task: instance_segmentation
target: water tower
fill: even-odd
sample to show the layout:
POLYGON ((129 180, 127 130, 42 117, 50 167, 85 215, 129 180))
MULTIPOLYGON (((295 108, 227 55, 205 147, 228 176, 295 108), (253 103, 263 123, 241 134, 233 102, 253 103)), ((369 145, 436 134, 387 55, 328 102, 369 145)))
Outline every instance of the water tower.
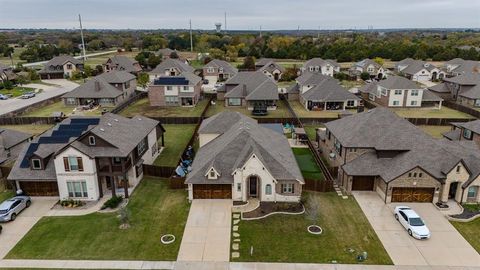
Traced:
POLYGON ((216 32, 219 33, 221 32, 221 28, 222 24, 220 22, 216 22, 218 23, 215 23, 216 32))

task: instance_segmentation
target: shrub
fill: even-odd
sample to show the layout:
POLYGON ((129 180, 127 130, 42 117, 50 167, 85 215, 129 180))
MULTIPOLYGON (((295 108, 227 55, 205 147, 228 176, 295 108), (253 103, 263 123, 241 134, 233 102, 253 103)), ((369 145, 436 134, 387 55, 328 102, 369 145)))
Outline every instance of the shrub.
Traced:
POLYGON ((121 196, 112 196, 112 198, 111 198, 105 202, 101 209, 103 210, 104 209, 109 208, 113 209, 117 207, 123 200, 123 197, 121 196))
POLYGON ((13 83, 11 81, 7 80, 3 82, 3 86, 4 88, 9 90, 13 89, 13 83))
POLYGON ((59 204, 64 207, 69 207, 73 208, 78 207, 85 205, 86 204, 82 201, 70 199, 67 199, 59 201, 59 204))
POLYGON ((370 79, 370 74, 367 72, 363 72, 360 74, 360 78, 365 81, 366 80, 370 79))
POLYGON ((335 78, 342 81, 345 80, 349 79, 348 78, 348 75, 344 73, 341 72, 339 73, 334 74, 334 78, 335 78))

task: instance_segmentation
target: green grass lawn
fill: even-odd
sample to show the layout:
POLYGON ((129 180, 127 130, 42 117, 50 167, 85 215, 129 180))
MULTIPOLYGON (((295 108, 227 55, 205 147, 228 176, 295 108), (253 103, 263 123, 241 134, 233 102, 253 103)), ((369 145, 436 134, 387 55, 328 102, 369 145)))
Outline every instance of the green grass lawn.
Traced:
POLYGON ((154 165, 161 166, 174 166, 178 165, 179 160, 191 137, 194 132, 196 125, 194 124, 175 125, 173 124, 166 124, 162 126, 166 129, 165 136, 165 147, 157 159, 155 160, 154 165))
POLYGON ((241 221, 239 225, 240 243, 240 251, 241 257, 233 261, 280 262, 317 263, 330 263, 334 261, 348 264, 357 263, 356 256, 365 250, 368 254, 368 259, 363 263, 368 264, 391 264, 393 263, 352 195, 344 200, 335 193, 327 193, 305 192, 318 198, 319 208, 318 219, 314 221, 308 220, 305 215, 274 215, 257 221, 241 221), (318 224, 323 230, 322 235, 313 235, 307 232, 307 225, 318 224), (250 247, 253 247, 253 255, 250 256, 250 247), (348 252, 349 248, 355 249, 353 253, 348 252))
POLYGON ((27 133, 34 135, 38 135, 53 127, 55 125, 45 124, 28 124, 24 125, 4 125, 0 126, 0 128, 10 129, 19 131, 27 133))
POLYGON ((452 126, 437 126, 425 125, 424 125, 417 126, 420 128, 425 132, 435 138, 443 138, 443 136, 442 134, 447 132, 451 130, 452 128, 452 126))
POLYGON ((315 141, 316 139, 316 129, 318 128, 325 127, 322 125, 304 125, 304 128, 307 135, 311 141, 315 141))
POLYGON ((199 102, 195 107, 183 107, 177 106, 173 107, 162 107, 150 106, 149 100, 148 98, 144 98, 130 105, 124 110, 120 114, 124 116, 131 117, 140 114, 149 117, 199 117, 207 105, 209 100, 203 100, 199 102))
POLYGON ((451 221, 452 224, 462 235, 476 250, 476 251, 480 253, 480 218, 477 218, 476 220, 468 222, 455 222, 451 221))
POLYGON ((390 108, 398 115, 405 118, 463 118, 461 119, 468 118, 473 118, 473 116, 464 113, 444 106, 440 110, 432 108, 390 108))
MULTIPOLYGON (((217 100, 215 105, 210 105, 210 106, 206 113, 206 116, 212 116, 218 113, 225 111, 234 111, 239 112, 250 117, 253 117, 252 112, 245 107, 235 106, 225 107, 225 101, 219 101, 217 100)), ((277 104, 277 109, 275 110, 268 111, 268 114, 265 116, 254 116, 260 118, 290 118, 292 117, 286 106, 282 102, 278 101, 277 104)))
MULTIPOLYGON (((298 101, 289 101, 289 103, 292 108, 295 112, 299 118, 334 118, 338 117, 339 111, 309 111, 304 108, 302 104, 298 101)), ((347 110, 353 113, 356 113, 356 110, 347 110)))
POLYGON ((74 115, 97 116, 101 115, 103 109, 111 110, 114 107, 100 107, 95 110, 89 111, 81 111, 73 113, 75 107, 71 106, 65 106, 62 100, 40 108, 34 109, 25 113, 21 116, 30 117, 51 117, 54 112, 64 112, 67 116, 74 115))
POLYGON ((6 200, 7 199, 11 198, 15 194, 14 192, 10 190, 5 190, 7 191, 0 191, 0 203, 6 200))
POLYGON ((31 92, 35 90, 35 88, 17 86, 12 89, 8 90, 9 89, 2 89, 0 90, 0 94, 7 95, 12 95, 13 98, 18 97, 24 94, 24 93, 31 92))
POLYGON ((304 178, 308 179, 317 180, 323 180, 324 178, 323 174, 320 169, 316 163, 312 153, 311 152, 309 148, 292 148, 292 150, 294 154, 301 171, 304 178))
POLYGON ((95 213, 83 216, 63 217, 43 217, 10 252, 7 256, 10 259, 27 259, 108 260, 176 260, 188 214, 189 206, 186 199, 187 193, 183 190, 170 190, 166 181, 158 179, 144 178, 132 195, 127 208, 130 214, 130 228, 125 230, 118 229, 120 224, 116 213, 95 213), (176 240, 173 244, 167 245, 161 244, 160 237, 165 234, 175 234, 176 240))

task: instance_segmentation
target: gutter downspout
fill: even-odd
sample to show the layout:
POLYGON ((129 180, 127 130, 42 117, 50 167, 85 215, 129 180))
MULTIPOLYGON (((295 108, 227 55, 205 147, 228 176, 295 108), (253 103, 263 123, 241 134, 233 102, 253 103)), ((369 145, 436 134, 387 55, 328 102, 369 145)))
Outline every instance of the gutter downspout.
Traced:
MULTIPOLYGON (((386 185, 385 196, 384 202, 386 205, 387 201, 388 191, 389 184, 387 181, 386 185)), ((382 180, 383 182, 383 179, 382 180)))

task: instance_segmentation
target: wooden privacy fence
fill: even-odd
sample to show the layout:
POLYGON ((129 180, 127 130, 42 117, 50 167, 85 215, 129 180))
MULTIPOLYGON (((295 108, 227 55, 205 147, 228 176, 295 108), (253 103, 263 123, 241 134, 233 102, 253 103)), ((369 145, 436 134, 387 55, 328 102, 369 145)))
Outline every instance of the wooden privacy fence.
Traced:
POLYGON ((305 181, 305 185, 303 186, 303 190, 313 191, 322 192, 330 192, 334 191, 334 181, 332 180, 318 180, 308 179, 304 179, 305 181))
POLYGON ((476 118, 480 118, 480 111, 477 110, 467 106, 453 102, 453 101, 444 100, 443 103, 443 105, 449 108, 460 111, 467 114, 474 116, 476 118))
POLYGON ((133 103, 143 98, 145 98, 149 95, 148 94, 147 92, 139 92, 135 91, 136 95, 132 97, 123 103, 120 104, 110 111, 112 113, 117 114, 124 110, 126 108, 133 103))
POLYGON ((161 166, 143 164, 143 172, 145 176, 159 177, 163 178, 167 178, 171 177, 174 172, 176 168, 177 167, 161 166))
POLYGON ((18 125, 39 124, 55 124, 63 119, 59 118, 53 117, 0 117, 0 125, 18 125))
POLYGON ((415 125, 428 125, 439 126, 450 125, 450 123, 455 122, 467 122, 475 120, 476 119, 460 118, 406 118, 408 121, 415 125))

